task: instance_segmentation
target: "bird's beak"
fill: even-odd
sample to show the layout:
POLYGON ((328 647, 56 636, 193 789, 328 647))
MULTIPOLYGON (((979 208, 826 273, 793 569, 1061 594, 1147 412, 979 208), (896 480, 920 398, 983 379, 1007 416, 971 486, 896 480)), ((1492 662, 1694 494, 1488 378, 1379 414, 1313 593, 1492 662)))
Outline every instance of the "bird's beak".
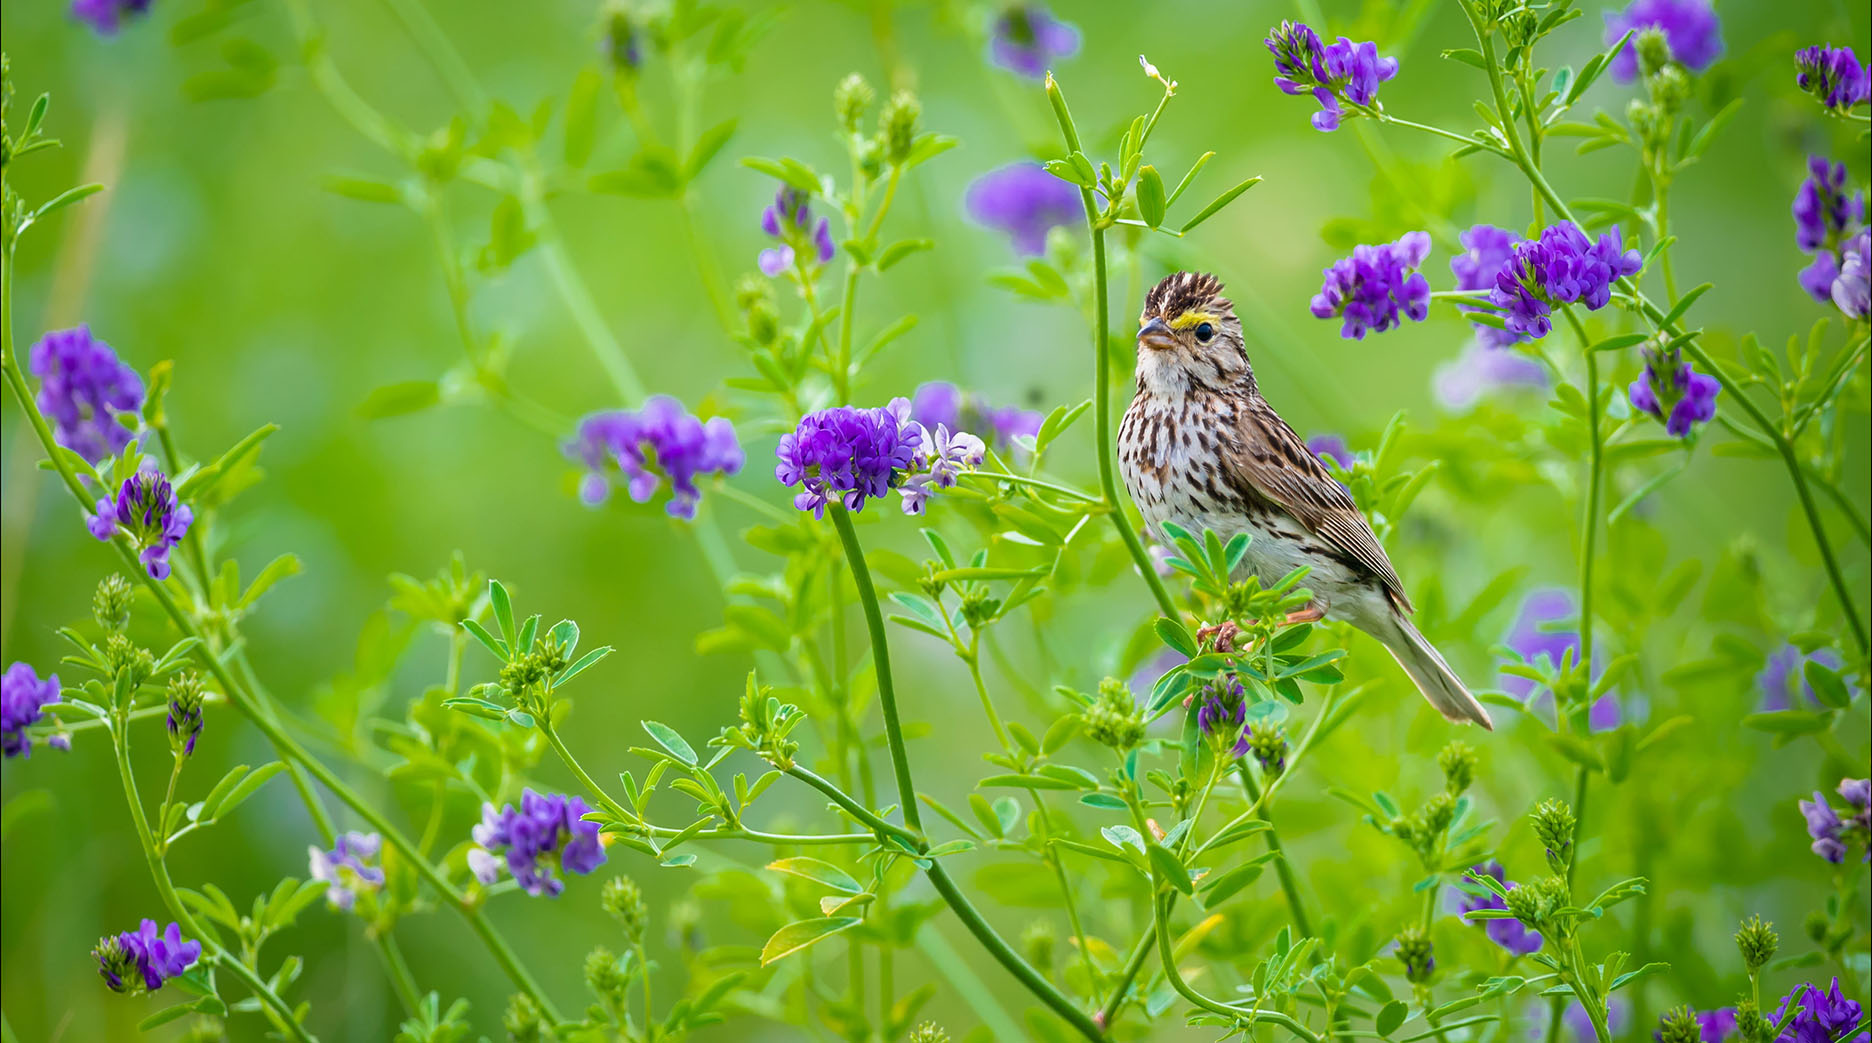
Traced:
POLYGON ((1174 333, 1161 318, 1152 317, 1142 325, 1138 334, 1138 346, 1158 350, 1166 350, 1174 348, 1177 343, 1174 333))

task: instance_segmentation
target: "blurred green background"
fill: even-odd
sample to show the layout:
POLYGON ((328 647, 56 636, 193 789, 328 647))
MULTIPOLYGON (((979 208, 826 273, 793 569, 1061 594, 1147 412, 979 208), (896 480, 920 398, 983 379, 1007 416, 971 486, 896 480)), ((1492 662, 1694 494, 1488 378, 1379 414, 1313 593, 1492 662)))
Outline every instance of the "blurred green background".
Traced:
MULTIPOLYGON (((12 324, 22 351, 45 330, 86 322, 137 368, 176 361, 169 410, 187 453, 206 458, 266 421, 282 425, 262 454, 268 478, 223 519, 225 541, 248 575, 286 549, 306 564, 246 625, 251 655, 275 697, 304 711, 329 698, 400 704, 438 676, 443 643, 425 631, 390 681, 360 694, 348 682, 361 628, 386 604, 388 573, 432 574, 456 548, 550 619, 568 615, 618 652, 582 685, 573 746, 600 777, 628 766, 640 716, 704 737, 732 717, 747 657, 694 654, 695 635, 720 623, 722 601, 686 528, 654 509, 580 507, 556 444, 495 410, 466 404, 378 422, 357 415, 372 388, 445 372, 461 353, 428 233, 413 214, 322 192, 328 174, 393 179, 401 172, 336 117, 293 61, 285 13, 256 3, 238 28, 284 59, 275 87, 257 99, 191 103, 179 85, 219 62, 213 41, 172 47, 166 33, 190 5, 158 0, 151 16, 101 40, 52 3, 8 3, 3 34, 20 98, 52 92, 51 128, 67 146, 16 173, 29 200, 93 179, 110 189, 29 236, 19 255, 12 324)), ((1430 393, 1433 369, 1459 353, 1469 328, 1448 315, 1358 343, 1306 312, 1321 270, 1353 242, 1421 226, 1408 197, 1467 224, 1525 225, 1531 215, 1525 186, 1479 157, 1446 166, 1432 140, 1359 126, 1326 136, 1307 126, 1311 105, 1275 91, 1261 37, 1291 6, 1174 1, 1059 5, 1085 45, 1056 69, 1082 128, 1105 143, 1156 95, 1135 64, 1141 50, 1182 85, 1152 144, 1166 171, 1215 149, 1198 197, 1256 173, 1267 179, 1185 244, 1153 250, 1145 278, 1181 264, 1217 270, 1242 308, 1262 388, 1303 435, 1338 430, 1366 449, 1395 411, 1460 447, 1391 550, 1406 580, 1456 606, 1495 574, 1526 568, 1520 588, 1573 582, 1572 466, 1515 447, 1544 410, 1540 395, 1505 399, 1473 418, 1443 418, 1430 393)), ((1708 660, 1720 634, 1765 651, 1791 631, 1838 621, 1780 468, 1703 452, 1638 521, 1613 530, 1609 581, 1637 596, 1682 560, 1707 564, 1691 596, 1621 638, 1648 655, 1636 711, 1698 719, 1589 814, 1588 879, 1652 874, 1657 897, 1642 905, 1654 955, 1680 967, 1647 1001, 1721 1005, 1741 980, 1725 939, 1739 916, 1760 911, 1790 936, 1832 888, 1826 865, 1808 855, 1794 798, 1831 780, 1811 744, 1777 749, 1733 723, 1756 698, 1744 666, 1673 686, 1656 681, 1673 663, 1708 660)), ((730 276, 752 269, 769 180, 729 160, 786 153, 841 170, 829 94, 849 70, 886 83, 877 26, 887 24, 932 128, 963 142, 908 181, 892 236, 929 235, 939 247, 865 290, 867 322, 914 310, 923 321, 868 371, 858 401, 880 401, 937 378, 1042 409, 1091 394, 1082 317, 1011 297, 984 278, 1016 261, 1002 237, 965 221, 960 200, 971 178, 1013 159, 1052 154, 1054 126, 1039 87, 984 62, 980 11, 949 4, 802 3, 789 4, 739 76, 710 88, 702 125, 734 115, 739 131, 697 187, 709 247, 730 276)), ((1747 103, 1673 197, 1680 284, 1716 283, 1699 310, 1722 354, 1748 329, 1775 346, 1822 314, 1800 289, 1788 207, 1811 150, 1850 160, 1857 184, 1867 176, 1864 148, 1795 91, 1789 54, 1808 42, 1867 44, 1863 4, 1721 4, 1726 56, 1703 89, 1747 103)), ((89 945, 158 908, 104 750, 89 732, 69 756, 43 750, 5 766, 5 795, 47 790, 51 807, 8 824, 0 892, 1 1005, 21 1040, 127 1038, 153 1001, 118 1001, 98 985, 89 945)), ((714 324, 672 206, 575 192, 552 204, 604 318, 653 390, 729 410, 720 380, 746 371, 741 351, 714 324)), ((1292 847, 1314 891, 1349 924, 1413 907, 1414 868, 1322 786, 1427 794, 1445 731, 1390 672, 1382 704, 1342 732, 1280 806, 1292 847)), ((4 412, 4 658, 51 666, 62 652, 53 628, 87 618, 92 587, 113 561, 86 533, 9 400, 4 412)), ((592 3, 453 0, 433 13, 490 92, 525 113, 597 59, 592 3)), ((618 405, 534 252, 476 291, 472 321, 511 338, 514 386, 568 415, 618 405)), ((1382 97, 1398 115, 1466 129, 1480 74, 1436 55, 1469 39, 1455 5, 1328 4, 1323 32, 1375 39, 1404 66, 1382 97)), ((456 110, 400 25, 375 1, 320 5, 331 56, 363 95, 413 129, 442 126, 456 110)), ((213 880, 239 901, 304 868, 312 830, 289 787, 274 783, 209 840, 181 845, 171 860, 179 882, 213 880)), ((276 946, 306 954, 313 1027, 332 1039, 387 1039, 397 1006, 355 924, 319 909, 276 946)), ((959 798, 986 737, 963 671, 940 647, 896 632, 912 714, 938 727, 914 745, 928 790, 959 798)), ((564 1007, 581 1007, 578 960, 608 930, 592 917, 596 881, 574 881, 565 900, 497 902, 493 914, 564 1007)), ((1035 688, 1112 673, 1147 596, 1122 574, 1048 607, 1051 646, 1066 676, 1027 678, 1035 688)), ((409 920, 399 932, 422 987, 472 1000, 478 1029, 495 1035, 506 984, 454 917, 409 920)), ((1570 768, 1521 723, 1486 739, 1479 800, 1504 821, 1570 785, 1570 768)), ((1554 149, 1550 175, 1571 196, 1625 196, 1630 158, 1554 149)), ((259 736, 226 713, 213 716, 192 779, 271 757, 259 736)), ((1513 601, 1488 614, 1479 637, 1444 649, 1465 675, 1484 685, 1513 601)), ((775 503, 770 434, 744 421, 750 463, 733 484, 775 503)), ((449 197, 459 243, 484 242, 492 196, 464 186, 449 197)), ((1545 58, 1578 66, 1599 44, 1600 11, 1590 4, 1545 58)), ((664 909, 690 881, 615 853, 664 909)), ((1262 934, 1279 921, 1278 897, 1264 884, 1233 929, 1262 934)), ((591 170, 621 163, 629 135, 608 111, 591 170)), ((1866 429, 1853 419, 1848 491, 1866 502, 1866 429)), ((1089 421, 1056 468, 1090 485, 1089 421)), ((1451 965, 1498 958, 1474 933, 1452 929, 1451 965)), ((946 916, 938 925, 1004 997, 1003 981, 946 916)), ((713 1039, 798 1038, 796 1031, 750 1019, 713 1039)), ((762 940, 711 909, 704 930, 748 945, 762 940)), ((756 516, 722 497, 704 503, 733 532, 756 516)), ((1620 113, 1631 90, 1602 80, 1587 101, 1620 113)), ((1866 587, 1866 551, 1839 529, 1853 584, 1866 587)), ((959 1034, 973 1021, 947 991, 933 1005, 959 1034)), ((1497 831, 1532 873, 1531 842, 1519 826, 1497 831)), ((988 905, 1007 933, 1044 913, 988 905)), ((1449 247, 1440 241, 1426 272, 1443 287, 1449 247)), ((773 561, 736 541, 741 564, 768 571, 773 561)), ((760 853, 723 847, 703 858, 754 862, 760 853)), ((1115 300, 1120 331, 1138 302, 1115 300)), ((907 980, 930 978, 912 952, 907 980)), ((397 796, 351 767, 387 803, 397 796)))

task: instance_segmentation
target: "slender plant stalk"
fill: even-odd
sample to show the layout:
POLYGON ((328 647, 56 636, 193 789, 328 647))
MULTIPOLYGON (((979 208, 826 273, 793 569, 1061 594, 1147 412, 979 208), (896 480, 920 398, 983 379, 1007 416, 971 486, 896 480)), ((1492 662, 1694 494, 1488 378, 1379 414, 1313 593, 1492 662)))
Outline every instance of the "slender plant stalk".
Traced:
MULTIPOLYGON (((1258 817, 1269 825, 1264 832, 1268 850, 1273 853, 1276 872, 1295 928, 1304 937, 1314 936, 1299 889, 1298 879, 1286 855, 1267 811, 1263 808, 1258 817)), ((1262 802, 1262 796, 1245 761, 1237 761, 1238 772, 1251 804, 1259 806, 1262 802)))
POLYGON ((1175 896, 1153 896, 1152 903, 1158 952, 1167 977, 1173 988, 1189 1002, 1208 1011, 1244 1021, 1250 1020, 1267 1023, 1283 1029, 1307 1043, 1319 1043, 1319 1037, 1296 1020, 1278 1011, 1234 1006, 1207 997, 1190 986, 1182 977, 1169 936, 1168 915, 1175 896))

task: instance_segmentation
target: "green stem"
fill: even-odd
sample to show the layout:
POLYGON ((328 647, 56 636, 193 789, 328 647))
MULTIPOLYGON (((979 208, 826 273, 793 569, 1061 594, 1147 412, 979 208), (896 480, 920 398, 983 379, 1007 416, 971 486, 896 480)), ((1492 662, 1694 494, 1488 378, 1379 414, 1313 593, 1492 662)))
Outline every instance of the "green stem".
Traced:
POLYGON ((685 189, 678 201, 685 235, 706 295, 722 329, 730 333, 735 332, 732 314, 722 280, 699 226, 699 220, 689 191, 685 189))
POLYGON ((1121 1009, 1132 985, 1154 946, 1157 927, 1154 920, 1146 928, 1144 933, 1138 940, 1119 973, 1117 983, 1095 1017, 1097 1021, 1109 1030, 1121 1009))
POLYGON ((537 728, 545 737, 548 744, 580 781, 585 788, 605 809, 624 821, 642 823, 641 817, 625 808, 610 797, 586 771, 561 740, 547 719, 547 714, 543 712, 536 717, 537 728))
POLYGON ((1590 684, 1594 642, 1594 595, 1593 576, 1597 547, 1602 479, 1603 442, 1597 357, 1585 330, 1569 306, 1560 309, 1577 335, 1585 361, 1587 377, 1586 395, 1588 404, 1589 452, 1586 489, 1581 526, 1580 578, 1580 660, 1586 667, 1590 684))
POLYGON ((786 773, 804 782, 828 796, 841 808, 861 822, 881 834, 892 835, 921 851, 927 845, 920 831, 909 830, 888 821, 860 804, 834 784, 801 765, 796 764, 786 769, 786 773))
MULTIPOLYGON (((1297 877, 1286 855, 1267 811, 1263 810, 1259 815, 1260 820, 1268 823, 1268 828, 1263 831, 1269 851, 1275 854, 1274 864, 1294 926, 1302 937, 1312 937, 1313 933, 1300 893, 1297 877)), ((1261 805, 1261 794, 1245 761, 1237 761, 1238 773, 1252 805, 1261 805)))
POLYGON ((406 1013, 416 1017, 421 1005, 422 997, 407 962, 393 938, 385 935, 376 937, 377 947, 394 990, 406 1013))
POLYGON ((986 689, 979 666, 979 659, 975 649, 971 648, 966 655, 962 656, 969 668, 972 680, 985 713, 999 743, 1004 750, 1011 749, 1009 739, 1004 725, 986 689))
POLYGON ((836 503, 831 505, 830 512, 854 580, 866 622, 873 653, 873 663, 888 748, 895 776, 902 815, 909 828, 918 834, 922 833, 920 811, 903 736, 895 693, 885 628, 876 593, 862 549, 845 506, 836 503))
POLYGON ((1072 885, 1056 849, 1051 845, 1050 840, 1055 834, 1055 829, 1043 795, 1040 791, 1034 791, 1035 804, 1045 836, 1043 840, 1043 858, 1053 869, 1070 925, 1073 931, 1087 980, 1087 992, 1095 999, 1101 987, 1099 975, 1091 956, 1088 939, 1078 909, 1072 885))
POLYGON ((1188 1001, 1205 1010, 1245 1022, 1251 1019, 1280 1027, 1308 1043, 1319 1043, 1319 1037, 1293 1018, 1277 1011, 1229 1005, 1205 996, 1192 987, 1183 979, 1171 944, 1167 919, 1174 896, 1154 897, 1152 901, 1156 938, 1159 955, 1167 977, 1174 989, 1188 1001))

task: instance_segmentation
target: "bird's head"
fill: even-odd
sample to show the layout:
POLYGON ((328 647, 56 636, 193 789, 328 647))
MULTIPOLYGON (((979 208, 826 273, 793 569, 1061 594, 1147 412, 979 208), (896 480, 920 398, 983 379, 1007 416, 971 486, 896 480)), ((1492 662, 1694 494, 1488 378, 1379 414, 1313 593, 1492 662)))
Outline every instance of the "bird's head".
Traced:
POLYGON ((1211 274, 1176 272, 1160 282, 1146 295, 1137 338, 1137 377, 1140 389, 1163 393, 1177 393, 1205 387, 1253 386, 1253 375, 1245 350, 1241 324, 1218 279, 1211 274))

